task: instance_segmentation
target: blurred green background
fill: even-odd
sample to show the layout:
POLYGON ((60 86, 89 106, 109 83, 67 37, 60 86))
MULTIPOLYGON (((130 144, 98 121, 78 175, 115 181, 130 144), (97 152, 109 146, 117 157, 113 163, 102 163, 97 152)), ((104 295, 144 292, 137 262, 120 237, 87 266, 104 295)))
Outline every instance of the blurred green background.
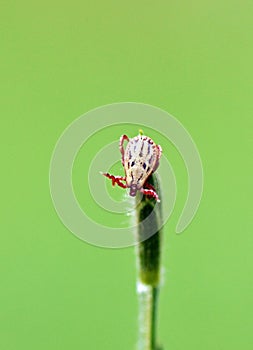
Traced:
MULTIPOLYGON (((2 166, 0 268, 0 348, 5 350, 56 349, 134 349, 136 341, 137 307, 135 288, 135 262, 134 249, 103 249, 89 245, 78 239, 65 228, 56 214, 50 198, 48 179, 50 158, 56 142, 65 128, 79 116, 93 108, 113 102, 132 101, 147 103, 164 109, 180 120, 195 140, 203 161, 205 180, 203 198, 198 212, 193 222, 182 235, 175 235, 175 226, 184 204, 187 187, 185 169, 179 155, 172 151, 172 162, 179 187, 176 207, 170 220, 166 225, 163 256, 164 272, 164 286, 161 293, 159 325, 159 337, 166 350, 223 350, 252 349, 253 280, 252 275, 253 224, 252 219, 252 146, 253 142, 252 95, 253 70, 252 25, 253 5, 251 1, 137 1, 119 2, 110 0, 105 2, 61 1, 48 2, 16 1, 1 1, 1 53, 0 57, 1 81, 1 162, 2 166)), ((118 133, 111 135, 112 140, 118 139, 118 133)))

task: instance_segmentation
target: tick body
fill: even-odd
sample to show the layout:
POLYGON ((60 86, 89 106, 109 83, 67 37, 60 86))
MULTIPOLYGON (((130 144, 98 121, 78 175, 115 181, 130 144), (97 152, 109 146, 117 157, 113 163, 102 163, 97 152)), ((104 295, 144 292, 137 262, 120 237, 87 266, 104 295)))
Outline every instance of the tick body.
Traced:
POLYGON ((130 188, 130 196, 136 196, 137 190, 148 196, 155 198, 159 202, 159 198, 153 186, 149 184, 147 180, 152 173, 155 172, 159 165, 159 160, 161 156, 162 152, 161 146, 155 144, 151 138, 143 135, 139 135, 133 138, 129 138, 125 135, 120 136, 119 148, 122 156, 121 160, 125 173, 124 177, 112 175, 108 173, 101 173, 105 176, 112 180, 112 185, 118 184, 121 188, 130 188), (124 150, 124 141, 128 142, 124 150))

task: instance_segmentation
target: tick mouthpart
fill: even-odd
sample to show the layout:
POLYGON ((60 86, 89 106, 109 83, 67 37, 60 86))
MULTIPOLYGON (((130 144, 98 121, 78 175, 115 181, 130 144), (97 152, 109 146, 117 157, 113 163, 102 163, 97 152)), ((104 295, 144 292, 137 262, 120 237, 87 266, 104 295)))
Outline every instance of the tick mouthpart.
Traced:
POLYGON ((136 196, 137 189, 137 185, 135 184, 134 184, 130 186, 130 196, 136 196))

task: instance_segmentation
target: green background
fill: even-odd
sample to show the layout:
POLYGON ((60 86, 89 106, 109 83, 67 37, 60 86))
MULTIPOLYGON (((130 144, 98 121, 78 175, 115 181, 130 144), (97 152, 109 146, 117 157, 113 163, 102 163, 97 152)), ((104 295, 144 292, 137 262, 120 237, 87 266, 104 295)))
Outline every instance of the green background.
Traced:
MULTIPOLYGON (((133 349, 136 342, 137 306, 135 287, 135 262, 134 249, 103 249, 86 244, 68 232, 57 216, 51 201, 48 182, 50 158, 56 142, 65 128, 79 116, 93 108, 113 102, 130 101, 147 103, 164 109, 180 120, 195 140, 203 161, 205 180, 203 198, 198 212, 192 223, 182 235, 175 235, 175 227, 184 203, 187 189, 185 169, 179 155, 172 151, 172 161, 178 182, 179 190, 176 206, 165 231, 163 262, 164 268, 164 286, 161 293, 159 325, 159 337, 166 350, 219 350, 252 349, 253 338, 252 331, 253 298, 252 259, 252 160, 253 124, 252 119, 253 5, 251 1, 134 1, 122 2, 109 0, 105 2, 61 1, 48 2, 14 1, 1 1, 1 45, 0 65, 1 73, 1 181, 0 304, 0 348, 5 350, 56 349, 133 349)), ((112 131, 110 136, 113 141, 120 136, 112 131)))

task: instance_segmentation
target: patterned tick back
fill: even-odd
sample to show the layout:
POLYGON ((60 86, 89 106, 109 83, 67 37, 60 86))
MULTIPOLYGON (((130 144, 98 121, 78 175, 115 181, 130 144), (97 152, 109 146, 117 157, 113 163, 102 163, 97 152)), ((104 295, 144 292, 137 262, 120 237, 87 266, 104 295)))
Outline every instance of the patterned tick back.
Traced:
POLYGON ((151 138, 150 138, 141 134, 133 138, 129 138, 126 134, 120 137, 119 147, 122 157, 122 163, 125 172, 125 176, 115 176, 111 174, 102 172, 103 175, 111 180, 113 186, 116 184, 121 187, 130 189, 130 196, 135 196, 137 191, 139 191, 147 196, 155 198, 157 202, 161 202, 155 188, 147 181, 151 173, 155 172, 159 164, 159 160, 163 151, 160 146, 155 144, 151 138), (124 142, 128 142, 126 147, 124 150, 124 142))
POLYGON ((124 155, 123 164, 125 171, 126 179, 126 183, 129 188, 130 186, 130 195, 135 195, 137 190, 140 190, 144 185, 151 173, 155 171, 158 166, 161 153, 161 147, 155 144, 152 139, 144 135, 140 135, 131 139, 130 138, 126 147, 124 155))

